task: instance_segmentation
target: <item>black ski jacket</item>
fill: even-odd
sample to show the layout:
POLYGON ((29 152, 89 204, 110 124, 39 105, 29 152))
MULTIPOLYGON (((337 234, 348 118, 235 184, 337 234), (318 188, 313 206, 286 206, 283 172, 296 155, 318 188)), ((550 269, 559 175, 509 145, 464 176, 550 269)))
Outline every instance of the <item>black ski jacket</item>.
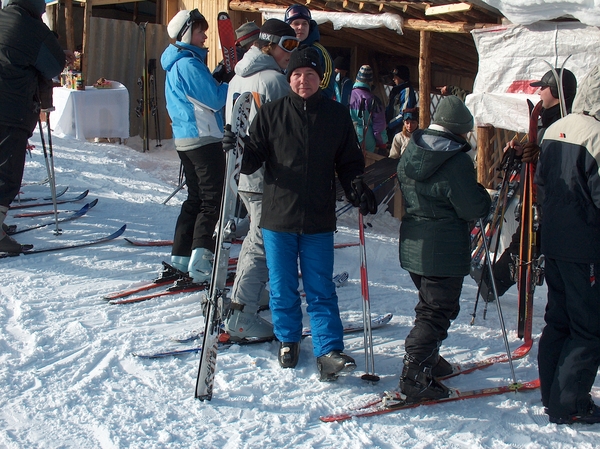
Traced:
POLYGON ((364 173, 364 158, 359 146, 348 108, 333 100, 325 98, 320 91, 306 100, 291 91, 287 96, 261 106, 251 125, 243 159, 242 174, 252 174, 265 162, 264 189, 260 227, 274 231, 312 234, 334 231, 336 220, 335 214, 336 196, 335 173, 347 194, 350 190, 351 180, 364 173))
POLYGON ((538 186, 538 193, 543 194, 542 213, 541 251, 546 257, 576 263, 600 263, 600 257, 600 68, 596 67, 580 86, 572 108, 572 113, 552 124, 545 132, 536 171, 535 181, 538 186))
MULTIPOLYGON (((40 109, 41 95, 51 96, 52 85, 50 80, 62 72, 66 59, 57 39, 50 29, 44 24, 39 13, 31 0, 13 0, 0 11, 0 124, 26 129, 31 134, 37 123, 40 109)), ((51 103, 43 106, 50 107, 51 103)))

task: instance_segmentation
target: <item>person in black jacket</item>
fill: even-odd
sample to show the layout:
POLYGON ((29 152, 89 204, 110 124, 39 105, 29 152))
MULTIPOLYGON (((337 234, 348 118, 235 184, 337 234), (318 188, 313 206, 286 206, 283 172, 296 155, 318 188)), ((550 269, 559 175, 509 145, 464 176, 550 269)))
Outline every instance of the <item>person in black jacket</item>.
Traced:
POLYGON ((72 52, 63 52, 55 35, 43 22, 41 17, 45 11, 45 0, 9 0, 0 12, 0 225, 0 252, 19 253, 30 246, 21 245, 6 234, 4 223, 9 206, 19 191, 23 175, 27 143, 35 128, 41 109, 52 107, 52 78, 59 75, 63 70, 67 57, 73 58, 72 52))
MULTIPOLYGON (((292 52, 286 74, 292 91, 284 97, 262 105, 250 127, 243 158, 242 173, 251 174, 265 164, 263 201, 260 225, 263 235, 270 281, 270 304, 275 335, 280 342, 279 363, 284 368, 293 368, 298 364, 302 331, 302 313, 298 279, 298 258, 300 265, 312 331, 313 352, 316 357, 321 381, 335 380, 340 373, 352 371, 356 366, 355 361, 344 353, 343 332, 333 278, 333 246, 336 223, 335 212, 335 177, 336 173, 350 201, 364 213, 375 213, 377 208, 374 195, 360 178, 364 171, 364 161, 347 107, 321 95, 319 84, 323 75, 318 53, 313 48, 304 46, 292 52)), ((224 149, 232 148, 235 138, 231 132, 225 132, 224 149)))
POLYGON ((545 131, 534 181, 543 197, 541 250, 545 257, 546 280, 548 288, 548 301, 544 318, 546 323, 539 341, 538 363, 542 401, 551 422, 559 424, 584 423, 600 423, 600 408, 594 404, 590 395, 600 364, 600 100, 600 66, 596 66, 582 82, 572 106, 572 113, 557 121, 545 131))
MULTIPOLYGON (((503 150, 506 151, 510 148, 514 148, 516 156, 521 158, 522 163, 537 163, 540 149, 539 145, 544 135, 545 130, 552 124, 561 118, 559 99, 558 84, 552 70, 546 72, 540 80, 529 84, 533 87, 539 87, 539 94, 542 104, 541 125, 538 129, 538 142, 530 142, 522 146, 517 140, 510 141, 503 150)), ((504 295, 516 282, 511 273, 511 265, 513 265, 513 255, 519 255, 521 229, 519 224, 516 228, 509 245, 500 256, 492 268, 498 296, 504 295)), ((565 70, 562 76, 562 87, 567 113, 570 113, 577 89, 577 81, 575 75, 568 69, 555 69, 557 76, 561 77, 561 71, 565 70)), ((489 273, 487 269, 483 276, 481 291, 483 299, 487 302, 495 300, 489 279, 489 273)))

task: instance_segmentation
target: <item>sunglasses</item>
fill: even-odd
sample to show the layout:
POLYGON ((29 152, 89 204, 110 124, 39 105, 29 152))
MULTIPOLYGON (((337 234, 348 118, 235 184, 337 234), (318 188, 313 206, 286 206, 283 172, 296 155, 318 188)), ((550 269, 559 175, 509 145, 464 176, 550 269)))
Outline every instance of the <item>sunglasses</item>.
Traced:
POLYGON ((300 45, 300 41, 296 37, 286 36, 282 36, 282 37, 266 33, 260 32, 259 39, 273 43, 277 43, 278 46, 287 52, 291 52, 295 49, 300 45))
POLYGON ((195 10, 190 11, 188 18, 178 34, 176 40, 180 41, 191 26, 196 22, 206 22, 205 17, 200 13, 198 9, 193 9, 195 10))

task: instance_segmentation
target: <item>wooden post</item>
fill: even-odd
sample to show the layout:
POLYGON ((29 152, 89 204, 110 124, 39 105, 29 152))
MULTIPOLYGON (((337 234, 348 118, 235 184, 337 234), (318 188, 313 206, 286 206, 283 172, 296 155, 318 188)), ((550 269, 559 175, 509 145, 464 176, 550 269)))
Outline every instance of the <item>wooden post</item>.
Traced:
POLYGON ((84 10, 83 32, 82 49, 82 65, 81 70, 83 74, 84 79, 87 84, 91 84, 87 78, 88 71, 87 73, 88 62, 87 58, 89 43, 90 21, 92 13, 93 0, 86 0, 84 10))
POLYGON ((430 97, 431 77, 430 78, 431 70, 430 48, 431 34, 427 31, 420 31, 419 69, 419 126, 422 130, 429 126, 431 120, 430 107, 431 101, 430 97))
POLYGON ((489 169, 491 165, 493 147, 490 146, 491 138, 494 132, 493 126, 489 125, 477 126, 477 181, 487 188, 493 188, 492 181, 494 180, 494 176, 489 174, 489 169))
POLYGON ((65 27, 67 48, 68 49, 74 52, 75 48, 74 34, 73 17, 73 9, 72 0, 65 0, 65 27))

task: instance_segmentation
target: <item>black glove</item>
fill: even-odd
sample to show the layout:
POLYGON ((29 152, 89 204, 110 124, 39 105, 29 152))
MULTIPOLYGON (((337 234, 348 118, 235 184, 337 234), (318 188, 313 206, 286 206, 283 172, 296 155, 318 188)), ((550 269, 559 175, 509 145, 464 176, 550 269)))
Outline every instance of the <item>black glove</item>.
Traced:
POLYGON ((364 183, 362 176, 358 176, 351 182, 351 190, 347 196, 350 203, 355 207, 359 207, 361 215, 374 214, 377 212, 377 202, 373 191, 364 183))
POLYGON ((225 65, 219 64, 215 69, 212 74, 213 77, 217 82, 222 83, 229 83, 234 76, 235 76, 235 72, 227 72, 226 69, 225 65))
POLYGON ((539 156, 540 151, 540 147, 535 143, 529 142, 523 146, 522 162, 527 163, 537 163, 539 156))
POLYGON ((223 147, 223 151, 226 152, 233 150, 236 146, 237 142, 237 135, 231 131, 231 124, 226 124, 224 130, 224 134, 222 142, 223 147))

